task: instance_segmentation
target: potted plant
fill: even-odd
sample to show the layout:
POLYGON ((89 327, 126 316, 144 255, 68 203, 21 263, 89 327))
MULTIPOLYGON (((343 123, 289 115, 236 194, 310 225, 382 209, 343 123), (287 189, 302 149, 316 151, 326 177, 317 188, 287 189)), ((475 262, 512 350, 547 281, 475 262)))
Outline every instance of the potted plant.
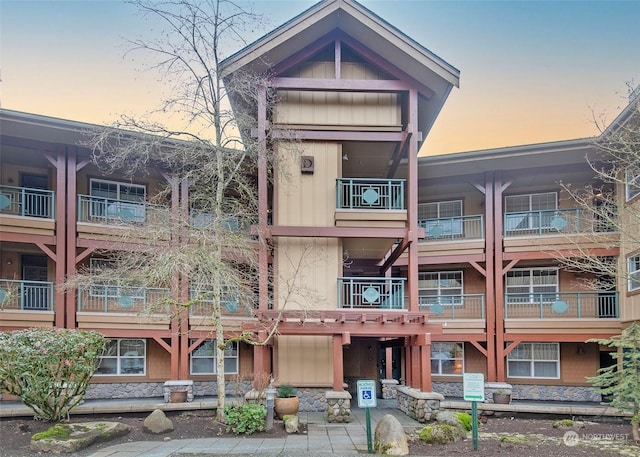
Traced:
POLYGON ((497 404, 509 404, 511 400, 511 391, 506 389, 499 389, 493 392, 493 402, 497 404))
POLYGON ((296 389, 291 384, 281 384, 277 389, 277 396, 274 402, 274 409, 278 418, 282 419, 286 415, 295 415, 298 413, 299 405, 299 400, 296 389))

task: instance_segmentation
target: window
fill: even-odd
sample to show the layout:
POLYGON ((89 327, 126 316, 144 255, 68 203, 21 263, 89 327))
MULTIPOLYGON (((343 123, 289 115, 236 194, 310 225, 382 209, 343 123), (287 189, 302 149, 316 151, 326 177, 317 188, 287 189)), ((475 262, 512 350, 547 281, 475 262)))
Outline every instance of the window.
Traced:
POLYGON ((627 170, 625 173, 625 183, 626 197, 626 201, 628 201, 640 194, 640 173, 636 170, 627 170))
POLYGON ((453 201, 447 201, 418 204, 418 213, 419 225, 425 228, 426 236, 430 238, 451 237, 458 235, 462 235, 462 200, 455 200, 453 201))
POLYGON ((105 352, 99 361, 96 375, 136 375, 141 376, 146 374, 146 340, 142 339, 111 339, 107 345, 105 352))
MULTIPOLYGON (((194 375, 211 374, 217 374, 216 365, 216 340, 209 339, 204 341, 195 349, 190 353, 190 374, 194 375)), ((225 374, 238 374, 238 344, 234 342, 225 348, 225 361, 224 359, 225 374)), ((194 344, 196 340, 191 340, 189 344, 194 344)))
POLYGON ((431 373, 434 375, 447 375, 460 376, 463 374, 464 360, 464 344, 460 342, 433 342, 431 346, 431 373))
MULTIPOLYGON (((135 287, 121 285, 119 281, 113 283, 113 284, 91 285, 90 290, 90 296, 95 297, 112 298, 121 299, 124 297, 128 300, 146 300, 145 288, 135 287)), ((116 268, 116 263, 114 259, 90 258, 90 269, 91 273, 97 273, 101 270, 116 268)))
POLYGON ((631 291, 640 290, 640 255, 636 255, 628 258, 628 290, 631 291))
POLYGON ((101 180, 97 179, 92 179, 90 183, 91 207, 91 217, 120 219, 127 222, 141 222, 145 220, 145 208, 146 190, 145 186, 101 180))
POLYGON ((507 355, 507 377, 514 378, 536 378, 559 379, 559 343, 521 343, 507 355))
POLYGON ((462 305, 463 283, 463 276, 462 271, 452 271, 450 272, 423 272, 419 273, 419 304, 432 305, 436 304, 445 305, 462 305))
POLYGON ((507 272, 506 279, 505 291, 507 295, 507 303, 514 303, 550 302, 556 299, 558 288, 558 269, 554 267, 549 268, 513 269, 507 272))
POLYGON ((505 232, 520 232, 527 233, 532 230, 545 229, 553 228, 551 222, 557 210, 557 192, 548 192, 546 193, 540 193, 506 196, 505 199, 505 232))

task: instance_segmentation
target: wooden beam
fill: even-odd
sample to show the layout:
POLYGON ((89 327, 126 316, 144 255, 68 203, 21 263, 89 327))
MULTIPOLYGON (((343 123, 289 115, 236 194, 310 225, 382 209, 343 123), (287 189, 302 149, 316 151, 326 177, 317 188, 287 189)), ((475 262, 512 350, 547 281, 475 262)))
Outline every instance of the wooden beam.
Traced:
POLYGON ((347 79, 296 78, 294 77, 277 77, 270 80, 270 85, 274 88, 278 90, 315 91, 333 91, 360 92, 397 92, 410 90, 411 86, 400 80, 383 80, 379 79, 371 80, 347 79))
POLYGON ((488 356, 488 351, 479 344, 479 342, 475 341, 470 341, 471 344, 480 352, 486 357, 488 356))
POLYGON ((402 140, 404 132, 356 131, 328 130, 319 130, 271 129, 271 137, 275 139, 309 140, 328 141, 359 141, 382 142, 398 142, 402 140))
MULTIPOLYGON (((391 239, 404 238, 407 234, 407 228, 371 228, 349 227, 324 227, 302 226, 270 226, 266 231, 265 236, 270 237, 276 237, 280 236, 287 237, 322 237, 345 238, 393 238, 391 239)), ((258 230, 253 226, 250 233, 257 234, 258 230)))

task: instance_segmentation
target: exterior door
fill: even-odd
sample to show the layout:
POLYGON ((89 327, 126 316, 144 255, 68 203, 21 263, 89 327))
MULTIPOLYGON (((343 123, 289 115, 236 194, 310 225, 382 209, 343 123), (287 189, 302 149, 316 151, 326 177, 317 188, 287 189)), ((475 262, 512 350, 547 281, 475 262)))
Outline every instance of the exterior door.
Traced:
POLYGON ((48 284, 45 284, 48 278, 47 265, 48 261, 46 256, 36 255, 22 255, 21 259, 22 271, 22 278, 25 283, 22 300, 23 300, 23 309, 38 310, 49 310, 49 292, 50 288, 48 284))
POLYGON ((49 193, 38 192, 37 189, 44 190, 48 190, 48 179, 47 175, 21 174, 21 187, 31 189, 24 196, 23 207, 24 205, 24 216, 50 218, 50 200, 49 193))

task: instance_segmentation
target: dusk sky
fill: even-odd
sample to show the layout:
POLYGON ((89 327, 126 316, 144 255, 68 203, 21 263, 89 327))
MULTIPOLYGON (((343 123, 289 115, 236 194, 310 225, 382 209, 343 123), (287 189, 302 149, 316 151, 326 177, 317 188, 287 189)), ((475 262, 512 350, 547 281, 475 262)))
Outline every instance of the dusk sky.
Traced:
MULTIPOLYGON (((363 5, 461 71, 460 88, 453 90, 422 149, 421 154, 455 152, 586 137, 597 134, 592 117, 594 113, 611 121, 626 104, 627 83, 640 84, 640 1, 496 1, 360 0, 363 5)), ((98 124, 113 122, 121 113, 141 113, 158 106, 163 88, 156 74, 141 71, 142 54, 123 56, 130 46, 124 41, 151 33, 134 8, 118 0, 104 1, 85 0, 61 1, 0 0, 0 104, 4 108, 98 124)), ((259 30, 246 41, 252 41, 316 3, 309 0, 256 0, 253 5, 269 18, 271 27, 259 30)))

